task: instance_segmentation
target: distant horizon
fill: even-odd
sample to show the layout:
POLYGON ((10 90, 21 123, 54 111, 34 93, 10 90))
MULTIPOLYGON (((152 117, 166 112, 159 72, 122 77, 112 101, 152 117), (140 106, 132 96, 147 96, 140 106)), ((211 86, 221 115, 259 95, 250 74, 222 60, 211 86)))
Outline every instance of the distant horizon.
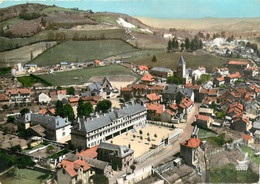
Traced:
POLYGON ((194 19, 203 18, 256 18, 260 17, 260 0, 232 0, 228 1, 224 0, 218 0, 214 1, 210 0, 137 0, 139 1, 133 0, 75 0, 77 1, 67 0, 63 1, 59 0, 12 0, 0 0, 0 8, 3 8, 19 4, 34 3, 49 5, 55 4, 57 6, 67 8, 78 8, 81 10, 87 10, 91 9, 95 12, 109 12, 127 14, 131 16, 139 17, 162 18, 166 19, 177 18, 177 19, 182 18, 194 19))

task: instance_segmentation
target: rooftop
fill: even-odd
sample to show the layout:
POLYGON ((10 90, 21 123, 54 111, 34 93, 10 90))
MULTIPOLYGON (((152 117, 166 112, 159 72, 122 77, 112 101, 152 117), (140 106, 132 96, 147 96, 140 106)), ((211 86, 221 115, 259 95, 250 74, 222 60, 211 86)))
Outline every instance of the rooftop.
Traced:
POLYGON ((153 82, 155 80, 153 76, 151 75, 146 75, 142 77, 141 81, 149 82, 153 82))
POLYGON ((197 148, 202 142, 199 138, 192 138, 188 140, 183 142, 183 143, 180 144, 183 146, 185 146, 193 148, 197 148))
POLYGON ((148 110, 152 110, 156 111, 157 114, 159 114, 163 113, 165 109, 163 108, 165 108, 164 105, 156 103, 151 103, 153 104, 146 103, 146 106, 148 110))
POLYGON ((232 65, 247 65, 250 63, 246 61, 229 61, 229 64, 232 65))
POLYGON ((86 150, 82 151, 79 153, 77 153, 77 155, 88 158, 92 158, 93 159, 97 157, 98 153, 97 152, 98 146, 99 145, 95 146, 86 150))

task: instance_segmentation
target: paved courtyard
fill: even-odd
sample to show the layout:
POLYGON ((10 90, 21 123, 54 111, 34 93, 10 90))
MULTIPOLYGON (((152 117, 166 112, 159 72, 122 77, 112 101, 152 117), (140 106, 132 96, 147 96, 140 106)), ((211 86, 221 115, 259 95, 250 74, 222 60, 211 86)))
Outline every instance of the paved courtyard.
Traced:
POLYGON ((135 154, 135 158, 137 158, 151 150, 152 145, 156 145, 158 144, 164 139, 168 137, 172 134, 174 133, 174 129, 156 125, 151 124, 147 124, 144 126, 139 126, 134 129, 136 130, 131 130, 115 137, 107 141, 107 142, 119 145, 124 145, 128 146, 135 151, 134 156, 135 154), (141 130, 142 134, 139 134, 141 130))

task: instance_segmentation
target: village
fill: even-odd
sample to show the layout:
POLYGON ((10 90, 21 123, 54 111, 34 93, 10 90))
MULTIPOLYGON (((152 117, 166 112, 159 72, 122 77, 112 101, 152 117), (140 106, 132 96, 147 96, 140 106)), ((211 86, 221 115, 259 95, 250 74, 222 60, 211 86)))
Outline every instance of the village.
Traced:
MULTIPOLYGON (((186 68, 185 57, 181 56, 177 61, 171 61, 174 69, 157 67, 149 68, 145 65, 138 65, 128 62, 122 62, 118 60, 112 62, 96 60, 86 63, 70 64, 64 61, 54 66, 39 67, 34 64, 18 64, 13 67, 10 74, 1 76, 1 88, 0 101, 1 111, 0 148, 5 151, 0 156, 8 162, 3 164, 5 169, 0 172, 8 172, 10 166, 14 167, 15 162, 28 169, 33 168, 38 171, 46 173, 45 183, 90 183, 100 180, 118 184, 133 183, 143 184, 148 183, 187 183, 191 181, 204 182, 213 177, 219 177, 208 171, 214 166, 223 167, 229 164, 236 170, 249 170, 252 175, 250 179, 254 182, 258 181, 259 165, 260 159, 260 101, 259 68, 255 62, 230 60, 223 68, 214 67, 210 73, 204 66, 200 66, 196 69, 186 68), (92 67, 99 69, 108 66, 119 66, 127 68, 140 77, 113 80, 111 76, 103 76, 82 85, 58 86, 37 86, 24 88, 16 77, 31 74, 36 75, 44 73, 50 74, 92 67), (19 158, 17 161, 11 161, 12 154, 19 158)), ((8 178, 3 178, 3 182, 8 182, 8 178)))

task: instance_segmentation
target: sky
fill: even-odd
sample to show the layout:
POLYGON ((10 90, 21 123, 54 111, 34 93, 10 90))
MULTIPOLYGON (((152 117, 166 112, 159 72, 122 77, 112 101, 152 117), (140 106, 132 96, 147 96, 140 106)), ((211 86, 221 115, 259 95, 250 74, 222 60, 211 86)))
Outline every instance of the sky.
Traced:
POLYGON ((193 18, 216 17, 228 18, 239 17, 260 17, 260 0, 77 0, 73 1, 69 0, 31 0, 4 0, 0 6, 0 8, 23 3, 29 2, 46 4, 51 5, 55 4, 55 5, 64 7, 68 8, 72 8, 76 7, 80 9, 86 10, 91 9, 96 12, 97 11, 107 11, 112 12, 125 13, 134 16, 143 16, 161 18, 193 18))

